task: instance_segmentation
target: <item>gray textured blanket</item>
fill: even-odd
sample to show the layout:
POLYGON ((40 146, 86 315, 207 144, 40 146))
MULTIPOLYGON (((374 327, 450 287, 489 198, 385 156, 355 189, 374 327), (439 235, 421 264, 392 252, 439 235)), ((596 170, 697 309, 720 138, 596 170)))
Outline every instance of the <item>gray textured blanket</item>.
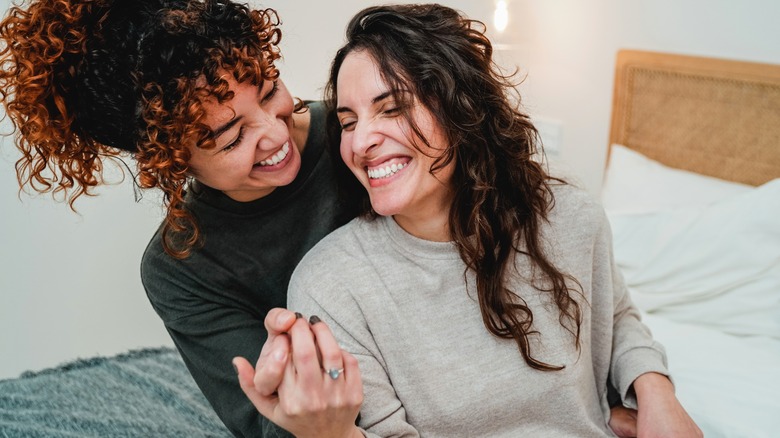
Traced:
POLYGON ((30 437, 225 437, 231 436, 209 405, 195 384, 176 351, 170 348, 136 350, 113 357, 102 357, 80 360, 36 373, 26 372, 16 379, 0 380, 0 438, 30 437))

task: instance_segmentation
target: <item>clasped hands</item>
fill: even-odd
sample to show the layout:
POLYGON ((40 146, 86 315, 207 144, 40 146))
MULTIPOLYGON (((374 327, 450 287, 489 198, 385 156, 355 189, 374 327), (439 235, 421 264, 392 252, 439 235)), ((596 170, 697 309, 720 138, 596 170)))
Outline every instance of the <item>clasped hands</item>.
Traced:
POLYGON ((262 415, 299 438, 316 437, 363 437, 362 433, 356 428, 355 422, 363 400, 363 389, 357 360, 350 354, 341 349, 327 325, 314 316, 308 319, 285 309, 277 308, 270 311, 265 320, 268 336, 254 369, 245 358, 237 357, 233 360, 242 390, 262 415))

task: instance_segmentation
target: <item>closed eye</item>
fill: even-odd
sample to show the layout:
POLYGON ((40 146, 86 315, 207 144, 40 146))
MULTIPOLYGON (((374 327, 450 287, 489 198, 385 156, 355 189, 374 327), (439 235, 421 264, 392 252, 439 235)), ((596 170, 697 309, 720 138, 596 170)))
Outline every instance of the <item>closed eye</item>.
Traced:
POLYGON ((394 116, 399 114, 400 112, 400 108, 398 107, 393 107, 385 109, 381 112, 385 115, 390 116, 394 116))
POLYGON ((264 103, 272 99, 276 94, 278 90, 278 81, 272 81, 272 86, 268 93, 261 99, 261 103, 264 103))
POLYGON ((225 146, 221 149, 221 152, 227 152, 231 150, 235 147, 239 145, 243 139, 244 135, 244 129, 242 126, 239 131, 239 133, 235 140, 234 140, 225 146))
POLYGON ((350 121, 342 121, 340 122, 341 130, 344 131, 352 131, 354 128, 355 123, 356 125, 356 121, 348 120, 350 121))

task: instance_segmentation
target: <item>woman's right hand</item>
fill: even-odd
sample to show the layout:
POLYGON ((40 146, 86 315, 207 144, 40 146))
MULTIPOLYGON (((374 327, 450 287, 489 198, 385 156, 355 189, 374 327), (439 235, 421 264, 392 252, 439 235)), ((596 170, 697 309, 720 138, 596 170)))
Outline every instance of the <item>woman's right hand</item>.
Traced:
POLYGON ((263 391, 267 392, 267 381, 262 374, 259 360, 257 373, 243 357, 234 359, 241 388, 261 414, 299 438, 316 437, 362 437, 363 435, 354 424, 363 400, 362 384, 357 360, 339 347, 328 326, 316 317, 312 317, 310 322, 303 318, 297 318, 286 335, 275 336, 269 349, 272 352, 289 352, 284 373, 275 395, 264 395, 263 391))

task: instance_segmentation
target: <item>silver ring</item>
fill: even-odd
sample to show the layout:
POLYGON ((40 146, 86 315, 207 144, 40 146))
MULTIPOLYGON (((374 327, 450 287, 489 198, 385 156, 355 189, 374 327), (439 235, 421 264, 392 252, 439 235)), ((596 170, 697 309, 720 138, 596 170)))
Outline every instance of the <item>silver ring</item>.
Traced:
POLYGON ((343 368, 333 368, 325 371, 326 374, 330 376, 333 380, 336 380, 344 370, 343 368))

